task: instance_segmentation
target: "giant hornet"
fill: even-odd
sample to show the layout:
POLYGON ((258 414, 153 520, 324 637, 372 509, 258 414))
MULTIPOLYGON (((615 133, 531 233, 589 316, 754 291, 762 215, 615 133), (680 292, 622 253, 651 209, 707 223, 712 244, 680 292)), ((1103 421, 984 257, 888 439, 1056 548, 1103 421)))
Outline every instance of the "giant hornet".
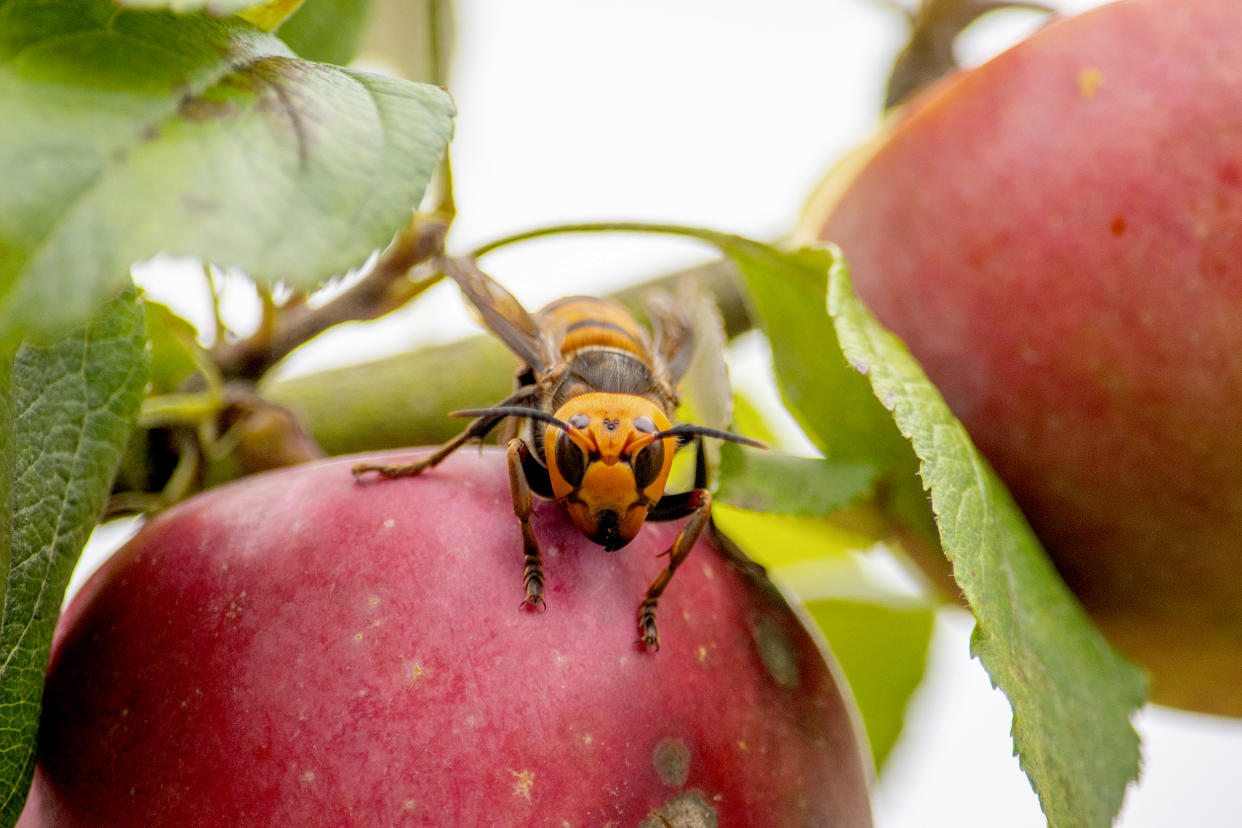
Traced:
POLYGON ((671 579, 709 522, 711 502, 701 450, 693 490, 664 495, 676 448, 687 440, 711 437, 763 448, 762 443, 724 431, 688 424, 673 425, 670 418, 678 402, 676 383, 689 364, 693 338, 689 320, 671 300, 653 302, 654 338, 622 306, 604 299, 576 296, 556 300, 534 315, 527 312, 516 298, 470 262, 445 258, 443 268, 479 312, 483 323, 520 358, 514 393, 493 407, 452 412, 475 419, 460 433, 426 457, 406 465, 355 464, 355 477, 371 471, 387 478, 415 475, 433 467, 470 440, 481 439, 507 418, 512 418, 507 445, 510 487, 525 554, 523 606, 544 606, 544 578, 539 545, 531 526, 532 494, 563 503, 577 529, 610 552, 622 548, 636 536, 645 521, 666 521, 691 516, 667 552, 668 564, 646 591, 638 612, 639 642, 651 649, 659 649, 655 607, 671 579), (528 421, 525 436, 517 436, 515 419, 528 421))

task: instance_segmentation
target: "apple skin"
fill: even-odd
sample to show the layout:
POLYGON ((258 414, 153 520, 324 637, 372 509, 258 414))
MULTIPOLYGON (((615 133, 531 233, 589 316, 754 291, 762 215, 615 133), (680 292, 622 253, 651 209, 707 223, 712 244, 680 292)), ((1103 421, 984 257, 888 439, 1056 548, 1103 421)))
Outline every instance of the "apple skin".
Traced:
POLYGON ((1201 711, 1242 716, 1242 37, 1242 5, 1234 0, 1125 0, 1054 23, 983 66, 951 77, 917 98, 876 143, 867 159, 825 183, 804 217, 800 235, 840 244, 860 295, 884 324, 902 337, 1013 493, 1067 582, 1111 640, 1151 672, 1154 700, 1201 711))
POLYGON ((295 825, 616 826, 676 826, 869 826, 869 765, 852 705, 817 643, 778 596, 731 565, 712 542, 700 540, 674 578, 659 607, 661 648, 651 653, 637 646, 636 608, 681 523, 647 525, 627 548, 610 554, 579 534, 556 503, 538 503, 534 525, 545 552, 547 610, 522 609, 522 549, 502 451, 461 451, 421 477, 355 483, 349 457, 264 474, 206 492, 152 520, 89 580, 61 617, 48 674, 36 773, 21 826, 295 825))

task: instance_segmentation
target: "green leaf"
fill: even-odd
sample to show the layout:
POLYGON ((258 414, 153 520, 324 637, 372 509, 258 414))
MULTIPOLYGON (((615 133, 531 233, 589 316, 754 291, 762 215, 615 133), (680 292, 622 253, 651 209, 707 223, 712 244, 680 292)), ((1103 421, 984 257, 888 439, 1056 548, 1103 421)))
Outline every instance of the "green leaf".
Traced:
POLYGON ((824 305, 824 278, 833 260, 831 252, 817 248, 786 251, 748 240, 728 239, 720 247, 738 267, 746 283, 755 314, 769 341, 778 388, 789 412, 826 458, 847 464, 861 463, 880 468, 884 511, 895 521, 930 539, 936 536, 924 491, 916 477, 917 460, 908 442, 892 427, 890 415, 872 393, 866 381, 842 355, 824 305))
POLYGON ((0 360, 0 379, 3 407, 0 411, 0 494, 7 497, 3 508, 6 587, 0 639, 0 813, 6 825, 14 824, 21 810, 30 780, 43 682, 58 611, 74 565, 103 508, 126 440, 136 418, 148 375, 142 310, 132 289, 123 298, 109 302, 93 321, 49 346, 21 345, 13 357, 0 360))
POLYGON ((876 543, 877 539, 869 534, 858 532, 830 519, 766 513, 736 508, 724 503, 713 503, 712 519, 718 530, 743 549, 751 560, 768 569, 790 566, 807 562, 847 556, 876 543))
POLYGON ((117 4, 133 9, 152 10, 166 10, 181 14, 204 11, 214 16, 221 17, 237 13, 256 6, 263 5, 262 0, 117 0, 117 4))
POLYGON ((849 368, 835 343, 823 301, 824 277, 833 259, 827 250, 809 249, 787 252, 756 243, 732 243, 724 251, 737 264, 748 288, 751 304, 768 339, 780 392, 788 410, 825 456, 843 460, 873 460, 882 455, 881 446, 900 454, 892 428, 887 424, 864 380, 849 368))
POLYGON ((874 493, 881 469, 876 463, 841 461, 799 457, 773 450, 757 451, 726 442, 721 446, 720 483, 713 497, 716 501, 751 510, 801 516, 826 516, 874 493))
POLYGON ((222 17, 237 14, 265 31, 272 31, 301 6, 303 0, 235 0, 115 0, 116 4, 133 9, 154 10, 166 10, 180 14, 204 12, 216 17, 222 17))
POLYGON ((372 6, 372 0, 307 0, 279 26, 277 34, 296 53, 305 59, 340 65, 348 65, 354 58, 372 6))
POLYGON ((908 703, 923 678, 935 615, 931 605, 908 599, 868 600, 845 598, 823 598, 806 602, 807 609, 823 634, 847 679, 863 720, 876 767, 881 769, 901 733, 908 703))
POLYGON ((151 394, 165 394, 175 391, 198 368, 192 349, 197 348, 197 332, 193 325, 164 304, 147 299, 144 303, 145 326, 150 342, 151 364, 151 394))
POLYGON ((943 546, 977 621, 971 645, 995 684, 1007 695, 1014 712, 1014 748, 1052 826, 1108 826, 1119 809, 1127 786, 1139 771, 1139 742, 1129 718, 1145 698, 1145 682, 1141 673, 1111 649, 1062 581, 1001 482, 973 446, 965 430, 900 341, 879 325, 853 292, 846 267, 838 259, 829 276, 828 306, 846 358, 867 377, 876 397, 892 409, 894 419, 921 459, 920 474, 931 495, 943 546))
POLYGON ((750 399, 745 394, 735 393, 733 403, 733 425, 737 432, 760 441, 770 446, 776 446, 781 444, 783 438, 768 424, 764 416, 750 399))
POLYGON ((106 0, 64 4, 9 0, 0 7, 0 181, 0 347, 11 347, 27 332, 48 336, 86 319, 105 297, 116 294, 131 263, 161 251, 193 255, 244 270, 259 279, 308 289, 356 265, 407 223, 451 135, 453 108, 446 94, 435 87, 299 60, 282 41, 239 19, 118 10, 106 0))

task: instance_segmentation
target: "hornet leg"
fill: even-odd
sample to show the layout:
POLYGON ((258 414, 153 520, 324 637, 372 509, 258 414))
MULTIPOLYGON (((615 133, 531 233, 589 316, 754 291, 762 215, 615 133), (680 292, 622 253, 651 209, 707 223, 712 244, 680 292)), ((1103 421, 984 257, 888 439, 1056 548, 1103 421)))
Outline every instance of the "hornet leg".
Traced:
POLYGON ((656 622, 656 609, 658 601, 671 579, 675 571, 685 559, 704 529, 710 522, 711 495, 708 490, 702 488, 664 497, 650 510, 647 520, 658 521, 677 519, 686 515, 692 515, 666 553, 669 557, 668 565, 647 590, 638 612, 639 643, 653 650, 659 650, 659 637, 656 622))
MULTIPOLYGON (((459 434, 442 445, 428 456, 407 464, 392 465, 363 463, 357 463, 351 469, 356 479, 360 479, 365 472, 375 472, 382 478, 393 478, 418 475, 427 469, 436 466, 465 443, 475 439, 482 439, 506 417, 504 415, 477 417, 459 434)), ((500 406, 521 404, 528 401, 533 391, 529 388, 524 388, 500 403, 500 406)))
POLYGON ((533 456, 524 441, 519 438, 514 438, 508 442, 508 459, 509 479, 514 512, 520 523, 524 555, 524 566, 523 577, 525 596, 521 606, 546 607, 544 599, 544 577, 539 546, 530 523, 533 508, 532 499, 532 488, 541 495, 552 493, 547 471, 533 456))

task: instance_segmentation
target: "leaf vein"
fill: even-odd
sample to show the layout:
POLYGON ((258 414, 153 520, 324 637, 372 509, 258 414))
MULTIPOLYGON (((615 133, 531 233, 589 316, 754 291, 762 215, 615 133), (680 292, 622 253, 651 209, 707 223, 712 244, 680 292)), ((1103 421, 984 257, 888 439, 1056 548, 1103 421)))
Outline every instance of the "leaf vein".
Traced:
MULTIPOLYGON (((41 558, 46 564, 43 572, 39 579, 39 587, 31 611, 19 628, 17 637, 0 665, 0 679, 8 674, 14 658, 21 650, 27 636, 33 627, 45 602, 55 551, 64 532, 65 516, 68 510, 71 486, 58 487, 60 501, 55 511, 55 524, 51 536, 44 545, 42 552, 31 554, 25 560, 30 561, 41 558)), ((91 416, 88 408, 83 407, 77 429, 77 437, 73 452, 72 468, 76 471, 81 467, 86 433, 91 416)), ((83 338, 77 374, 81 381, 81 398, 86 399, 88 382, 87 367, 91 330, 88 326, 83 338)))

